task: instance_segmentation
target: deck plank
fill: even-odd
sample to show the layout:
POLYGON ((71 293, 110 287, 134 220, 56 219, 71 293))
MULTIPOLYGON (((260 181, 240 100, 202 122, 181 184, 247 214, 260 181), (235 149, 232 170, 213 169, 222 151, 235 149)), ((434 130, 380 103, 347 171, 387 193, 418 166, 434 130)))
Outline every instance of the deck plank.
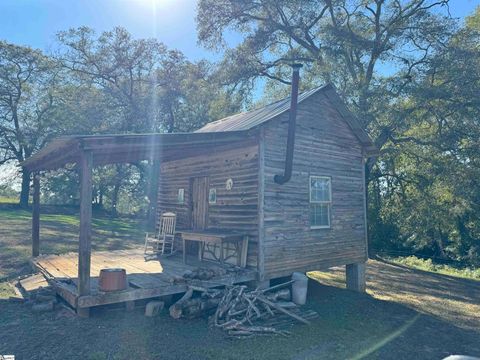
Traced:
MULTIPOLYGON (((77 291, 78 253, 69 253, 61 255, 45 255, 32 259, 32 263, 44 273, 54 285, 59 295, 63 297, 74 307, 88 307, 149 298, 179 293, 186 291, 186 284, 175 284, 172 277, 180 277, 188 270, 193 270, 198 267, 216 269, 226 267, 222 264, 206 261, 200 261, 194 256, 188 258, 187 264, 183 263, 181 254, 177 254, 170 257, 162 257, 158 259, 146 261, 144 257, 143 249, 130 249, 126 250, 104 251, 94 251, 91 255, 91 295, 79 297, 77 291), (107 293, 98 291, 98 281, 99 271, 104 268, 122 268, 126 269, 129 287, 123 291, 107 293)), ((211 287, 256 279, 256 272, 248 269, 243 269, 239 274, 226 274, 207 281, 196 280, 191 283, 206 287, 211 287)))

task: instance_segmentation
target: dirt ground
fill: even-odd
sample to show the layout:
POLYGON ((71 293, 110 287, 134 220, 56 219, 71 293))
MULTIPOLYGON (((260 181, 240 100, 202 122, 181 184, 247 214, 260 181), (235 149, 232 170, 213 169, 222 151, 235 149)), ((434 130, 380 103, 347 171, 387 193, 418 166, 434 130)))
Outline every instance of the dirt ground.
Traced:
MULTIPOLYGON (((258 337, 240 340, 227 339, 219 330, 208 328, 207 319, 187 320, 173 320, 166 313, 154 318, 146 318, 143 314, 144 308, 140 306, 132 312, 105 308, 96 310, 89 319, 61 316, 56 313, 36 314, 24 305, 8 301, 9 291, 4 282, 0 284, 0 354, 14 354, 18 359, 265 359, 441 359, 451 354, 465 354, 480 357, 480 282, 414 270, 380 261, 370 259, 367 272, 368 294, 359 294, 344 290, 344 269, 310 273, 308 308, 316 310, 320 316, 311 326, 292 325, 290 337, 258 337)), ((0 210, 0 271, 5 281, 25 271, 29 248, 28 236, 29 226, 29 213, 13 210, 0 210)), ((42 233, 44 246, 53 252, 67 251, 76 245, 73 240, 60 243, 59 239, 75 234, 77 224, 73 218, 52 215, 43 219, 42 233)), ((96 248, 109 248, 131 244, 131 239, 141 235, 134 223, 112 224, 113 220, 98 218, 95 226, 96 248), (118 231, 118 226, 124 226, 124 231, 118 231), (129 241, 124 235, 130 231, 129 241)))

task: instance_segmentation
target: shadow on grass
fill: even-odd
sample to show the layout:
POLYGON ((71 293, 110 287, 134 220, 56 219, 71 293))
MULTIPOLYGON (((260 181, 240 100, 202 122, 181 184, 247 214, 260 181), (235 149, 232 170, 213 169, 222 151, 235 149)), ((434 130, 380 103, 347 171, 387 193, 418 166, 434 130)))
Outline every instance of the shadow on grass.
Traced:
POLYGON ((3 329, 8 329, 0 338, 0 350, 16 355, 20 359, 41 359, 47 354, 49 359, 129 359, 133 358, 150 359, 310 359, 440 359, 452 353, 461 353, 480 356, 478 340, 480 333, 463 329, 429 315, 421 314, 406 306, 337 288, 309 281, 309 300, 306 306, 318 312, 320 317, 309 326, 294 325, 290 328, 292 335, 288 337, 257 337, 241 340, 228 339, 220 330, 208 328, 207 319, 185 320, 173 320, 165 312, 157 318, 145 318, 140 308, 132 312, 97 310, 90 319, 58 319, 52 314, 34 314, 21 305, 0 301, 0 323, 4 324, 3 329))
MULTIPOLYGON (((30 272, 28 261, 31 251, 31 212, 14 205, 1 204, 0 209, 0 279, 10 279, 30 272)), ((71 207, 42 207, 40 222, 40 254, 59 254, 78 251, 78 242, 79 228, 78 209, 71 207), (62 213, 53 213, 58 210, 62 213)), ((92 222, 92 250, 115 250, 136 247, 143 245, 146 224, 145 220, 128 218, 112 218, 102 213, 94 212, 92 222)))
MULTIPOLYGON (((422 313, 434 316, 440 319, 468 329, 480 329, 480 281, 471 280, 406 268, 395 264, 390 264, 370 259, 367 266, 367 292, 378 299, 404 304, 422 313)), ((344 288, 344 269, 336 268, 324 273, 314 272, 311 276, 327 284, 344 288)))
MULTIPOLYGON (((94 314, 90 319, 70 319, 58 318, 52 313, 40 314, 32 313, 28 307, 0 299, 0 354, 15 354, 17 359, 184 359, 353 359, 357 358, 386 359, 440 359, 450 354, 459 353, 480 356, 479 283, 443 275, 427 273, 371 260, 367 267, 367 275, 369 295, 361 295, 344 290, 344 272, 337 269, 327 273, 316 273, 321 282, 330 286, 322 285, 315 281, 310 281, 308 307, 317 311, 320 316, 311 326, 293 325, 291 337, 259 337, 242 340, 228 340, 220 330, 208 329, 206 320, 173 320, 165 313, 155 319, 142 316, 143 308, 131 313, 115 311, 94 314)), ((30 212, 18 209, 2 209, 0 215, 0 277, 14 277, 25 271, 31 250, 30 229, 30 212)), ((92 246, 93 250, 112 250, 143 245, 145 223, 131 219, 113 219, 94 215, 92 246)), ((76 212, 69 214, 41 214, 41 251, 47 253, 61 253, 78 250, 78 220, 76 212)))

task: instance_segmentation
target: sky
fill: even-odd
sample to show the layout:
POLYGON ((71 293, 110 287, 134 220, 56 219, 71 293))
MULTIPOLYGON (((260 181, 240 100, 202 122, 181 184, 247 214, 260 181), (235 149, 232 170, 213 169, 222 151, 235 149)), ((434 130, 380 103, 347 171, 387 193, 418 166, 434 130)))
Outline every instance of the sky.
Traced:
MULTIPOLYGON (((99 32, 110 30, 117 25, 126 28, 135 38, 156 38, 166 44, 169 48, 181 50, 188 58, 194 60, 205 58, 212 60, 220 58, 220 54, 207 51, 197 44, 195 17, 197 0, 25 0, 0 0, 0 38, 16 44, 26 45, 46 51, 51 50, 55 43, 55 34, 59 31, 86 25, 99 32)), ((230 40, 234 41, 234 37, 230 34, 230 40)))
MULTIPOLYGON (((124 27, 137 38, 145 38, 152 37, 156 38, 171 48, 181 50, 190 60, 197 60, 203 58, 214 60, 221 58, 219 54, 208 51, 200 46, 197 41, 195 18, 197 0, 0 0, 0 39, 20 45, 26 45, 46 51, 53 50, 55 42, 55 34, 59 31, 75 27, 86 25, 100 32, 111 29, 116 26, 124 27)), ((480 5, 480 0, 451 0, 450 11, 453 16, 462 18, 471 13, 476 6, 480 5)), ((228 34, 227 41, 231 44, 235 44, 238 40, 234 34, 228 34)))
MULTIPOLYGON (((197 42, 195 19, 197 0, 0 0, 0 39, 20 45, 25 45, 42 50, 48 53, 54 50, 56 32, 85 25, 92 28, 99 33, 111 29, 116 26, 121 26, 125 28, 136 38, 155 38, 162 42, 172 49, 177 49, 181 51, 191 60, 207 59, 216 60, 221 58, 221 54, 211 52, 201 47, 197 42)), ((450 12, 454 17, 463 18, 472 12, 480 4, 480 0, 450 0, 450 12)), ((3 169, 0 175, 0 184, 7 179, 11 179, 15 168, 3 169)), ((227 34, 226 38, 228 43, 232 45, 238 43, 239 37, 234 34, 227 34)), ((261 88, 256 90, 261 93, 261 88)))

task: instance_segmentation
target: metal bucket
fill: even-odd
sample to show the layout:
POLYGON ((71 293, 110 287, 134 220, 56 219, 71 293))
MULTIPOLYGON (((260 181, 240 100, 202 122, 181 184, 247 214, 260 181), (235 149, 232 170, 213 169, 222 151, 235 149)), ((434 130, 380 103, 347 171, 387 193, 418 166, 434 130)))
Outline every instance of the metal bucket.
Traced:
POLYGON ((308 282, 308 278, 305 274, 297 272, 292 273, 292 280, 294 280, 292 287, 292 299, 295 304, 302 305, 306 303, 307 296, 308 282))
POLYGON ((127 287, 127 282, 126 273, 125 269, 117 268, 108 268, 106 269, 101 269, 99 277, 99 290, 105 292, 125 290, 127 287))

